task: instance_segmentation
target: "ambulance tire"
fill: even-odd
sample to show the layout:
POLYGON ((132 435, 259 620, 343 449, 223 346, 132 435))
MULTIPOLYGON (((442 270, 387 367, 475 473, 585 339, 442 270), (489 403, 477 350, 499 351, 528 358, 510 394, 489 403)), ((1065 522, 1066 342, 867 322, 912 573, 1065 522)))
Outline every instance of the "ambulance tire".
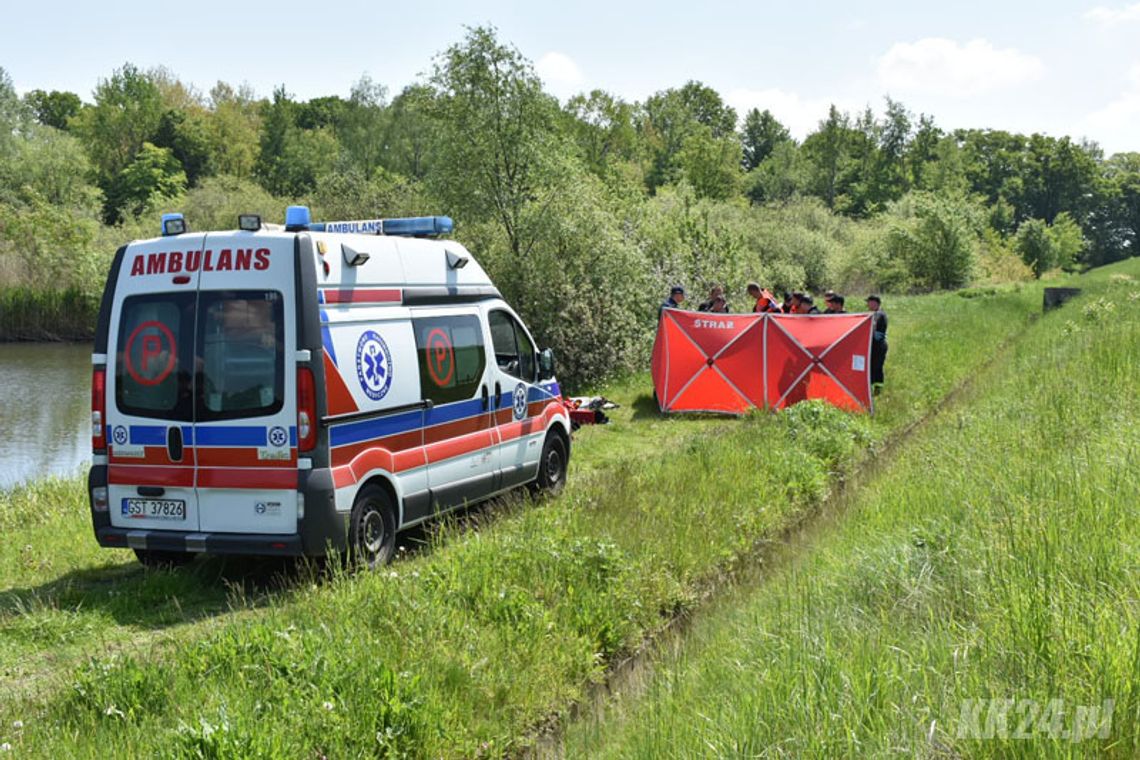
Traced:
POLYGON ((546 495, 555 496, 559 494, 565 485, 568 458, 565 440, 556 432, 552 430, 547 435, 540 458, 538 476, 531 486, 532 493, 536 495, 546 495))
POLYGON ((349 536, 349 555, 353 562, 374 570, 385 565, 394 557, 396 542, 396 511, 389 494, 379 485, 369 484, 360 490, 350 515, 349 536))
POLYGON ((195 559, 195 553, 140 549, 134 549, 138 561, 146 567, 167 569, 187 565, 195 559))

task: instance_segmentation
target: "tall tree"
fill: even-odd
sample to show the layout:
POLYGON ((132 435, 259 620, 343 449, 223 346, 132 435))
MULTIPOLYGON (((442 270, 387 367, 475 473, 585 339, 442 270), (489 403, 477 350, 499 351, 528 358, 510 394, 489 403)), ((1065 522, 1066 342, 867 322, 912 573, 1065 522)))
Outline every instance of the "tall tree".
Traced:
POLYGON ((933 117, 922 113, 919 117, 918 125, 907 151, 905 159, 909 173, 909 186, 919 189, 934 189, 928 184, 933 177, 930 166, 939 159, 939 144, 943 137, 943 131, 935 125, 933 117))
POLYGON ((246 179, 252 176, 258 156, 261 118, 260 113, 261 107, 252 89, 245 84, 236 90, 226 82, 218 82, 210 92, 209 100, 211 116, 207 123, 213 164, 217 173, 246 179))
POLYGON ((371 176, 381 164, 384 148, 384 135, 387 130, 388 116, 386 112, 387 89, 365 75, 352 86, 349 99, 344 102, 335 124, 337 137, 347 165, 360 170, 367 176, 371 176))
POLYGON ((581 94, 570 99, 564 109, 570 120, 570 127, 579 151, 585 163, 595 174, 603 175, 613 161, 632 161, 637 157, 638 139, 634 122, 634 109, 632 105, 609 93, 596 89, 587 95, 581 94))
POLYGON ((14 149, 16 133, 21 127, 25 119, 26 109, 17 94, 11 78, 4 69, 0 66, 0 159, 6 159, 14 149))
POLYGON ((382 155, 382 165, 390 171, 417 180, 422 180, 427 176, 431 163, 432 147, 437 139, 437 125, 432 117, 435 93, 429 85, 415 84, 407 87, 395 97, 387 110, 385 131, 382 140, 384 148, 382 155))
POLYGON ((792 139, 788 129, 776 119, 768 109, 761 111, 753 107, 746 116, 741 132, 742 156, 742 168, 747 172, 757 168, 775 149, 779 145, 792 139))
POLYGON ((164 111, 163 96, 153 77, 128 62, 113 72, 110 78, 100 80, 95 89, 93 106, 81 112, 75 124, 75 130, 82 140, 103 181, 108 182, 131 162, 142 146, 154 136, 164 111))
POLYGON ((803 145, 803 151, 812 165, 812 178, 813 192, 821 198, 830 209, 834 209, 840 190, 840 180, 841 172, 849 156, 849 147, 851 142, 849 120, 833 103, 825 120, 821 121, 816 132, 808 136, 803 145))
POLYGON ((728 137, 736 130, 736 111, 725 104, 717 92, 699 82, 691 81, 680 88, 659 92, 647 99, 639 120, 639 128, 651 151, 651 163, 646 177, 650 191, 679 179, 681 174, 678 158, 686 140, 700 127, 706 127, 713 139, 728 137))
POLYGON ((678 158, 684 177, 693 187, 699 197, 720 200, 725 200, 738 194, 741 180, 740 164, 741 147, 734 134, 714 138, 710 129, 702 126, 686 139, 678 158))
POLYGON ((493 220, 500 225, 512 254, 520 257, 528 247, 530 234, 525 227, 526 206, 539 196, 548 166, 558 160, 560 148, 555 132, 558 121, 558 103, 544 92, 531 64, 513 47, 500 43, 491 27, 470 28, 463 43, 448 48, 437 60, 430 80, 436 91, 433 112, 441 133, 436 168, 431 178, 436 193, 454 213, 462 213, 464 218, 493 220))
POLYGON ((39 89, 28 92, 24 97, 25 102, 30 107, 36 121, 43 125, 62 130, 67 130, 69 121, 79 113, 82 103, 78 95, 71 92, 54 90, 50 92, 39 89))
POLYGON ((195 186, 201 177, 213 173, 213 159, 208 122, 209 116, 200 106, 194 106, 187 109, 171 109, 164 112, 160 120, 152 143, 157 147, 167 148, 183 168, 189 186, 195 186))

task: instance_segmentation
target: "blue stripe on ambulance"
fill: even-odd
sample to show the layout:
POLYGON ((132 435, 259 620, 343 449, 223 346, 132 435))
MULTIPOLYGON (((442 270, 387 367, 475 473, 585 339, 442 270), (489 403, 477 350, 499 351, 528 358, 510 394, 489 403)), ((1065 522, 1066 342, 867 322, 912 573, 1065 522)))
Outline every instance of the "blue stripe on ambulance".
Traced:
MULTIPOLYGON (((128 442, 132 445, 166 446, 169 425, 130 425, 128 442)), ((193 445, 193 426, 182 425, 181 429, 184 445, 193 445)))
MULTIPOLYGON (((262 426, 234 426, 208 427, 203 425, 196 428, 197 435, 195 440, 195 429, 190 426, 182 426, 182 432, 185 445, 230 447, 253 446, 267 446, 268 427, 262 426)), ((129 439, 132 445, 166 446, 168 426, 156 425, 131 425, 129 439)), ((289 426, 290 446, 297 446, 296 426, 289 426)))
MULTIPOLYGON (((456 421, 486 413, 481 399, 477 398, 433 407, 423 412, 417 410, 379 418, 337 425, 330 429, 330 445, 334 447, 362 442, 408 432, 424 427, 429 427, 456 421)), ((506 393, 503 398, 510 398, 506 393)))
MULTIPOLYGON (((423 412, 417 410, 383 417, 336 425, 330 428, 330 446, 335 447, 370 441, 485 414, 482 399, 477 398, 433 407, 423 412)), ((533 386, 528 391, 528 402, 555 399, 548 390, 533 386)), ((513 401, 513 392, 503 392, 499 398, 498 409, 509 408, 513 401)))

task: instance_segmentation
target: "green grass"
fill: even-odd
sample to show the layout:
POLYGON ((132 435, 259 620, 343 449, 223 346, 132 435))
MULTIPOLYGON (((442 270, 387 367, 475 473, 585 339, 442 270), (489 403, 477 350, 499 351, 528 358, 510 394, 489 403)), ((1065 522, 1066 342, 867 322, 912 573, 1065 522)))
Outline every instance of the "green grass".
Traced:
POLYGON ((17 286, 0 288, 0 341, 33 340, 83 340, 93 337, 99 306, 99 299, 73 286, 63 290, 47 290, 17 286))
POLYGON ((794 549, 778 569, 720 603, 674 647, 663 651, 650 674, 620 697, 570 727, 563 748, 567 757, 846 756, 1135 757, 1140 750, 1140 579, 1140 289, 1138 261, 1085 277, 1086 296, 1037 324, 1004 360, 980 375, 965 399, 932 421, 854 495, 846 510, 794 549), (1002 730, 1002 703, 989 700, 1013 700, 1002 730), (1101 724, 1091 719, 1090 708, 1101 710, 1101 724), (1112 700, 1111 720, 1106 720, 1105 700, 1112 700))
MULTIPOLYGON (((197 563, 189 574, 134 571, 123 553, 93 550, 82 496, 62 497, 61 523, 26 526, 13 519, 16 542, 39 547, 48 532, 76 556, 46 570, 18 564, 4 568, 3 645, 32 658, 48 648, 33 637, 9 636, 9 628, 51 626, 57 617, 92 615, 65 643, 60 658, 22 673, 44 687, 12 692, 0 709, 0 728, 20 719, 25 726, 7 739, 27 755, 151 754, 372 755, 470 756, 516 750, 540 722, 580 698, 616 659, 633 650, 680 611, 691 608, 756 549, 811 513, 837 480, 878 444, 926 413, 1027 323, 1040 304, 1040 288, 1024 287, 968 300, 951 294, 887 302, 893 318, 887 388, 874 418, 852 417, 814 404, 777 416, 759 414, 741 421, 658 417, 652 412, 647 380, 638 377, 604 390, 623 405, 609 427, 582 430, 576 438, 571 483, 562 498, 537 505, 511 503, 476 513, 478 531, 445 526, 426 550, 398 562, 387 572, 319 580, 294 575, 282 588, 226 588, 216 559, 197 563), (107 615, 113 593, 123 600, 123 613, 107 615), (97 656, 76 669, 75 656, 86 648, 97 656)), ((36 497, 20 493, 3 497, 35 510, 36 497)))

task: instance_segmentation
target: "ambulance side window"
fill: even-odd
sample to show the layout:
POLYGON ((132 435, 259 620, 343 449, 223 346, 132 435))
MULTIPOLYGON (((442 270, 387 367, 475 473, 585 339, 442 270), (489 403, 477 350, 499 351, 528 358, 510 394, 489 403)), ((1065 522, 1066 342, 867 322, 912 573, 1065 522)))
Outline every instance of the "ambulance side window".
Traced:
POLYGON ((497 364, 502 371, 528 382, 536 382, 536 359, 534 347, 523 327, 509 314, 504 311, 496 310, 489 313, 489 320, 497 364))
POLYGON ((120 311, 115 363, 115 396, 118 409, 126 414, 170 420, 190 420, 192 416, 192 378, 191 374, 194 320, 194 293, 156 293, 126 298, 120 311))
POLYGON ((418 317, 412 320, 416 341, 423 397, 438 405, 468 399, 477 395, 485 371, 486 359, 482 328, 478 317, 474 315, 418 317))

